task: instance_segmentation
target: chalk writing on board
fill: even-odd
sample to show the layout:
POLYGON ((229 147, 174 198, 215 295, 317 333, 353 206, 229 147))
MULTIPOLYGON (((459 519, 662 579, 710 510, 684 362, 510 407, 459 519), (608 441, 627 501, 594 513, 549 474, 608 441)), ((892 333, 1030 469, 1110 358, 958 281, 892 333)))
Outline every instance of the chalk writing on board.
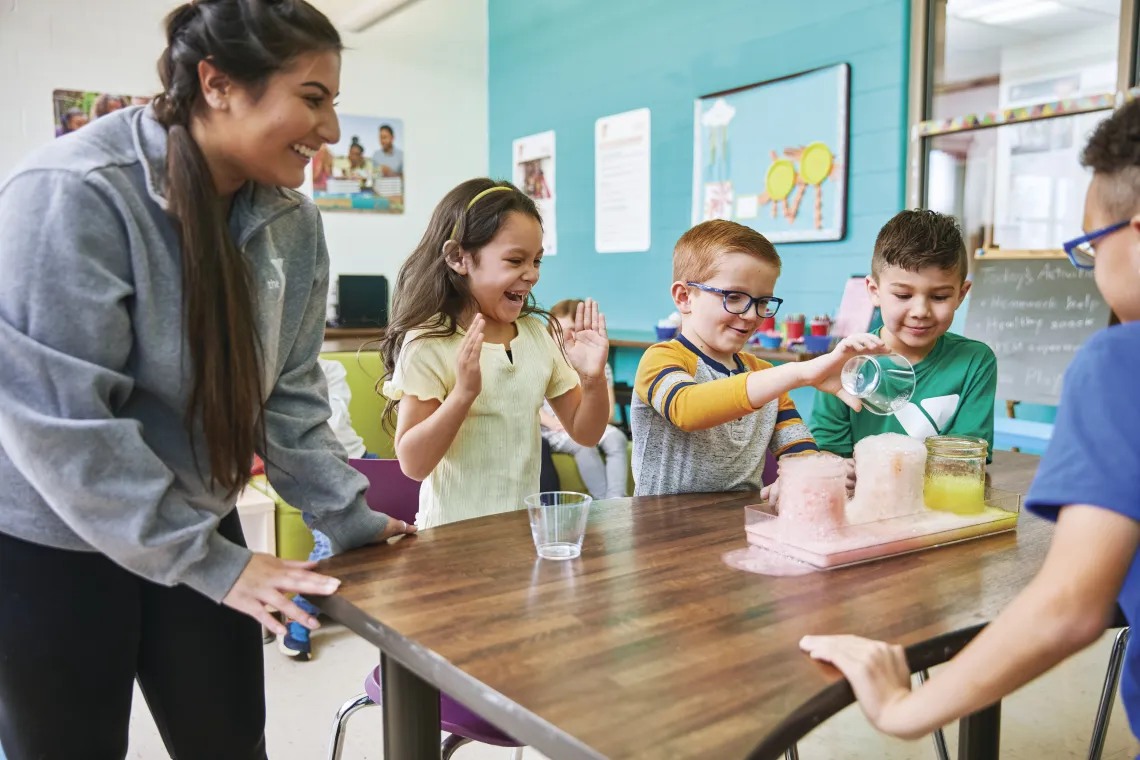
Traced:
POLYGON ((976 263, 965 332, 968 336, 986 342, 998 357, 998 398, 1055 404, 1059 398, 1064 372, 1072 358, 1091 334, 1109 323, 1109 309, 1096 289, 1092 273, 1075 269, 1067 261, 1052 259, 1024 260, 981 259, 976 263))

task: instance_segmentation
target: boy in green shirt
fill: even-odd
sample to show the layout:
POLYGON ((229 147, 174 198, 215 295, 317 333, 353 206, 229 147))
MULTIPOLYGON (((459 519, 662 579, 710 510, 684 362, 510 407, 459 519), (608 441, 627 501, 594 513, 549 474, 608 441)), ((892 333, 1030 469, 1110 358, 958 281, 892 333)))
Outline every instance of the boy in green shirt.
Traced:
POLYGON ((937 435, 959 435, 986 439, 992 454, 994 435, 994 403, 997 379, 996 357, 986 344, 947 332, 972 283, 966 281, 968 261, 960 230, 953 217, 927 210, 901 211, 884 226, 877 237, 867 287, 872 303, 880 309, 883 321, 880 336, 889 348, 914 364, 917 385, 908 405, 891 415, 882 416, 866 411, 856 412, 831 395, 818 393, 811 417, 811 430, 820 449, 850 458, 856 443, 867 436, 890 432, 905 434, 920 440, 937 435))

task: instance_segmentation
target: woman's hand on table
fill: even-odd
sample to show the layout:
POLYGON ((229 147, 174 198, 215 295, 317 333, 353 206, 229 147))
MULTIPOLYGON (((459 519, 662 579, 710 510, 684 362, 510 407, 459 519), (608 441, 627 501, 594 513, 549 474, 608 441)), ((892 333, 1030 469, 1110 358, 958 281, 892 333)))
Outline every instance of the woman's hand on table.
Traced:
POLYGON ((922 736, 926 731, 915 731, 906 715, 906 701, 911 695, 911 676, 903 647, 849 635, 831 636, 804 636, 800 642, 800 648, 814 659, 831 664, 843 674, 851 685, 861 709, 871 724, 879 731, 902 738, 913 739, 922 736))
POLYGON ((396 518, 389 517, 388 522, 384 530, 378 537, 378 541, 382 542, 399 535, 411 535, 418 532, 417 526, 396 518))
POLYGON ((285 626, 269 612, 269 608, 275 609, 312 631, 320 627, 317 619, 297 606, 292 599, 293 594, 310 594, 324 596, 334 594, 340 584, 340 580, 313 572, 317 562, 285 560, 264 553, 255 553, 223 601, 228 606, 253 618, 266 628, 281 637, 287 634, 285 626))

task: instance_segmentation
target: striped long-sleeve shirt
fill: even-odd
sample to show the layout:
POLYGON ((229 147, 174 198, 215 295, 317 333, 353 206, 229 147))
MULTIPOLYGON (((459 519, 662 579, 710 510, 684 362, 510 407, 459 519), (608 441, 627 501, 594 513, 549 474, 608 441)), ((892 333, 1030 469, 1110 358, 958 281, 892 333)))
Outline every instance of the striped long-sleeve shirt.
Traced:
POLYGON ((761 488, 766 453, 770 450, 776 457, 819 450, 787 393, 755 410, 747 397, 746 383, 749 372, 766 370, 773 366, 749 354, 734 354, 735 367, 729 368, 707 357, 684 337, 648 348, 639 363, 632 406, 633 464, 637 495, 753 490, 761 488))

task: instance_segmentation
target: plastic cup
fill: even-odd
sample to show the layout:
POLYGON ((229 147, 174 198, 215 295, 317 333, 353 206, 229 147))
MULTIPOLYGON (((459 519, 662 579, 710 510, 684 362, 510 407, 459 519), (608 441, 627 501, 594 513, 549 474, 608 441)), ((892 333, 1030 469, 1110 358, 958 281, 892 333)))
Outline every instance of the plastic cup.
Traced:
POLYGON ((565 560, 580 557, 592 496, 578 493, 557 491, 536 493, 525 498, 525 503, 528 510, 533 540, 539 557, 544 559, 565 560))
POLYGON ((862 400, 863 408, 872 413, 883 416, 892 414, 903 408, 913 395, 915 387, 915 373, 912 365, 904 356, 892 354, 870 356, 866 355, 853 357, 844 366, 841 372, 841 386, 851 395, 862 400))

